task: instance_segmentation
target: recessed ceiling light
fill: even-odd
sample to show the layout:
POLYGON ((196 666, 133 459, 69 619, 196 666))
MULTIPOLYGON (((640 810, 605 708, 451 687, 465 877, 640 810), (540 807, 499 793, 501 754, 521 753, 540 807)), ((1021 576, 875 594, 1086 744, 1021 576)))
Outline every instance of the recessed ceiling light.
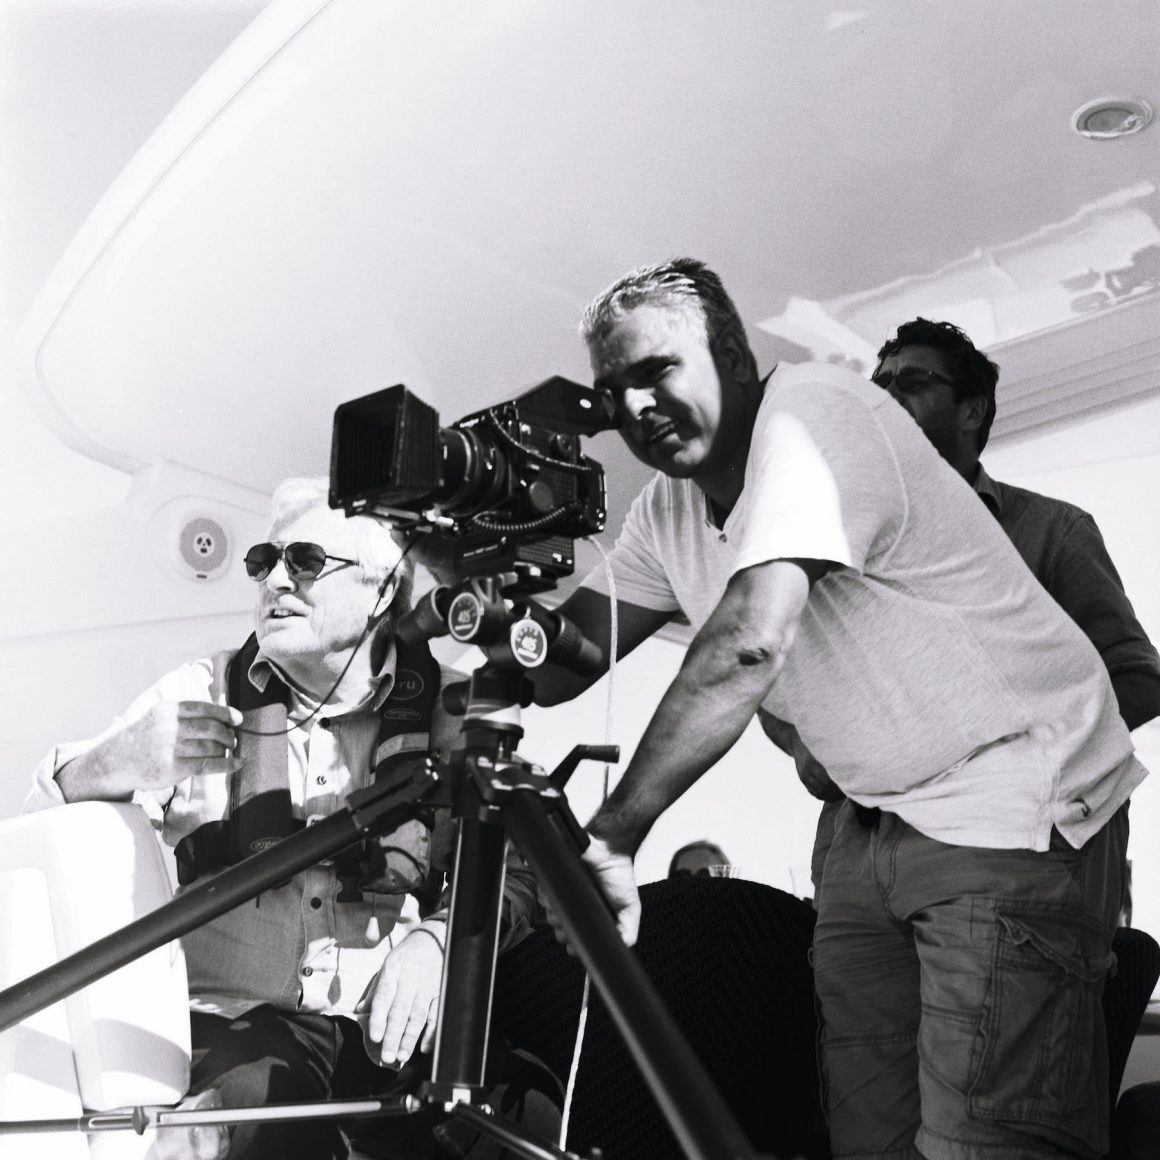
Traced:
POLYGON ((1109 139, 1137 133, 1148 125, 1153 117, 1153 110, 1147 102, 1133 98, 1102 98, 1084 104, 1073 114, 1072 127, 1081 135, 1093 139, 1109 139))

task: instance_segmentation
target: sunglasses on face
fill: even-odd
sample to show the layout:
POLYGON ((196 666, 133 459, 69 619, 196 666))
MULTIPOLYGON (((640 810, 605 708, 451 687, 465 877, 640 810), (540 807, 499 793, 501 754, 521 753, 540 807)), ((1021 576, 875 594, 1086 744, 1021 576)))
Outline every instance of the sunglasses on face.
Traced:
POLYGON ((279 561, 284 559, 288 575, 296 582, 317 579, 328 561, 332 561, 345 565, 357 565, 357 561, 327 554, 322 546, 312 542, 293 542, 285 545, 267 542, 255 545, 249 549, 244 558, 245 569, 249 577, 259 582, 267 578, 279 561))
POLYGON ((894 389, 903 394, 916 394, 940 384, 949 386, 958 393, 953 381, 935 372, 915 367, 904 367, 897 371, 877 370, 871 377, 871 382, 885 390, 894 389))

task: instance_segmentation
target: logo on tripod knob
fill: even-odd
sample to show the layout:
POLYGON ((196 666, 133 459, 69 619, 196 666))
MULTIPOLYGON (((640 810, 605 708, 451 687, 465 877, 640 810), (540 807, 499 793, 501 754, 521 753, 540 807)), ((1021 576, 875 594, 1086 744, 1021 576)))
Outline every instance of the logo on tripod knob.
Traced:
POLYGON ((509 638, 511 651, 516 660, 525 668, 533 668, 543 664, 547 656, 548 644, 547 635, 542 627, 531 618, 524 618, 512 625, 509 638))
POLYGON ((452 637, 461 642, 471 641, 480 627, 483 613, 483 606, 477 597, 471 592, 462 592, 454 599, 448 611, 447 618, 448 629, 452 637))

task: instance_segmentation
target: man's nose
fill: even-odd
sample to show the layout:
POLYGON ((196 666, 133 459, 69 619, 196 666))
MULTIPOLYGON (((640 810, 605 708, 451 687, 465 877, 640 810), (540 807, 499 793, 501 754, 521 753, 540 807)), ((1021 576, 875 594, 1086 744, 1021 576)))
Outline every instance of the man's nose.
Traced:
POLYGON ((289 575, 284 558, 280 558, 265 578, 264 583, 269 590, 274 592, 291 591, 297 589, 297 582, 289 575))
POLYGON ((655 399, 652 391, 644 388, 629 387, 625 389, 621 397, 621 409, 625 418, 635 423, 648 411, 655 407, 655 399))

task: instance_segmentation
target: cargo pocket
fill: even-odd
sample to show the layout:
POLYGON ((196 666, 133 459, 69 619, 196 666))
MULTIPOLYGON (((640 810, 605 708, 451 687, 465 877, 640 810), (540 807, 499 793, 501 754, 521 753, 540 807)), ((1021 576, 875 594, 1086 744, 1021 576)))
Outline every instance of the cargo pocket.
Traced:
POLYGON ((1013 1125, 1038 1125, 1080 1140, 1097 1152, 1104 1146, 1108 1118, 1106 1042, 1097 1032, 1103 980, 1115 958, 1098 924, 1082 911, 1059 905, 997 900, 992 903, 995 940, 991 979, 974 1046, 968 1104, 972 1116, 1013 1125))

